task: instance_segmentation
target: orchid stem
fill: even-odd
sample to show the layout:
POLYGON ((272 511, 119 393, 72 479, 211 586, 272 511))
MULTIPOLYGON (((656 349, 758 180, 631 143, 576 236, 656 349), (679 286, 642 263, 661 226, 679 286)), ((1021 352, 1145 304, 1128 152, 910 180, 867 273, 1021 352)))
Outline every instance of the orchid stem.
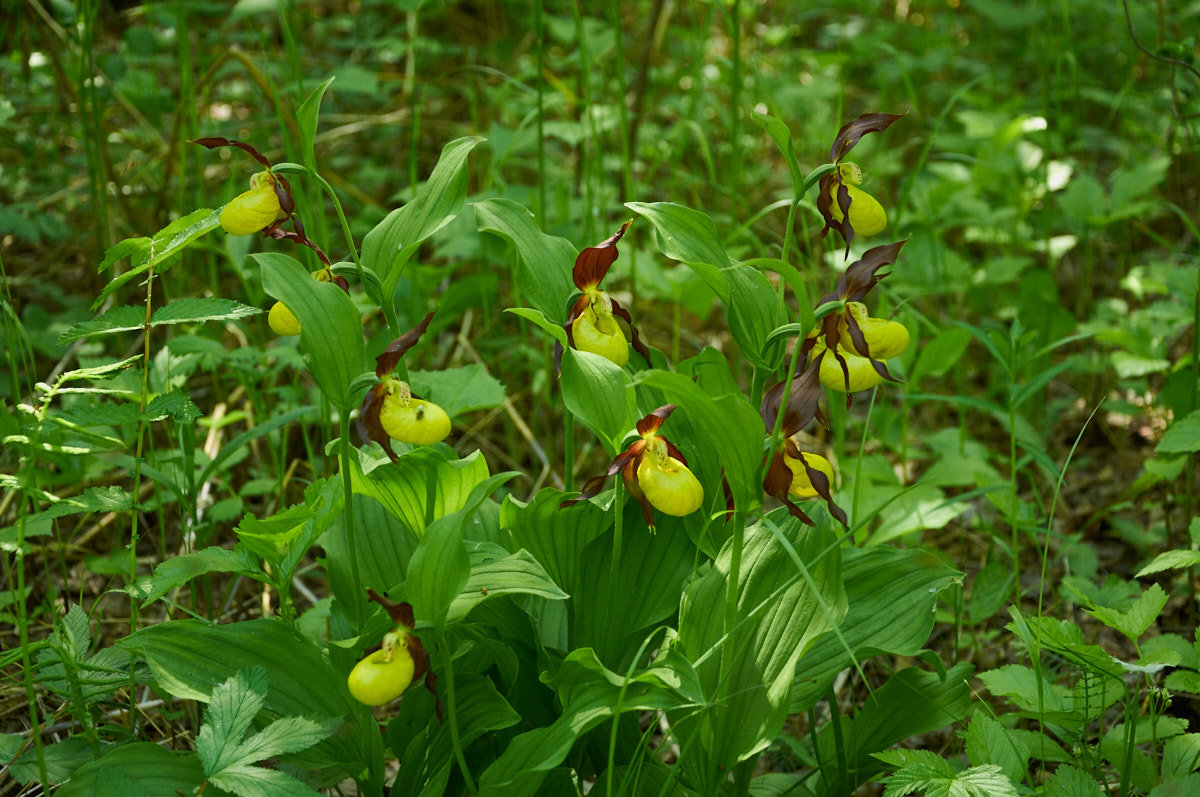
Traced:
POLYGON ((574 488, 574 475, 573 471, 574 457, 574 415, 570 410, 564 408, 564 467, 563 480, 565 492, 572 492, 574 488))

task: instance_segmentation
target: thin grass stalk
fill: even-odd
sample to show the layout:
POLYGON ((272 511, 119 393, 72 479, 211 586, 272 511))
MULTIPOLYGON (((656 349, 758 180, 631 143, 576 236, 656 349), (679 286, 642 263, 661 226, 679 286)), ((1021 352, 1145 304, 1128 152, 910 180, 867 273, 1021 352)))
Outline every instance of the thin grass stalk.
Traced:
POLYGON ((544 111, 544 41, 543 0, 534 0, 534 25, 536 41, 535 46, 536 52, 537 74, 534 82, 537 96, 537 196, 538 204, 536 218, 541 227, 545 229, 547 225, 545 146, 544 111))
POLYGON ((339 468, 341 472, 344 497, 343 515, 347 545, 347 553, 350 560, 352 585, 352 616, 354 617, 356 629, 361 629, 363 620, 360 608, 363 594, 356 542, 356 532, 354 520, 353 497, 350 458, 350 412, 343 410, 340 414, 339 421, 340 429, 339 468))
POLYGON ((565 492, 572 492, 574 488, 574 416, 572 412, 564 407, 563 423, 564 433, 564 467, 563 480, 565 492))

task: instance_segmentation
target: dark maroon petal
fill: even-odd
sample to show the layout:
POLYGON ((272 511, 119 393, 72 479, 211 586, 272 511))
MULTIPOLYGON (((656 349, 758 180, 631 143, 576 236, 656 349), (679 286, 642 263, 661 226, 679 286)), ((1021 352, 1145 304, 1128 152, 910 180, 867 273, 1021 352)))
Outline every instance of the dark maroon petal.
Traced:
POLYGON ((668 404, 660 407, 643 417, 636 425, 637 432, 642 435, 657 431, 676 408, 676 404, 668 404))
POLYGON ((632 346, 645 360, 648 366, 652 366, 649 350, 641 339, 637 328, 633 325, 631 315, 614 299, 611 300, 614 315, 624 320, 628 325, 631 333, 632 341, 632 346))
POLYGON ((263 166, 269 168, 270 164, 268 160, 258 152, 256 148, 249 144, 241 141, 219 137, 206 137, 193 140, 190 143, 198 144, 210 149, 232 146, 241 149, 247 153, 263 166))
POLYGON ((387 395, 387 385, 379 384, 370 389, 361 404, 356 425, 360 439, 364 445, 374 441, 380 444, 392 463, 399 464, 399 459, 392 449, 390 437, 382 427, 380 415, 384 400, 387 395))
POLYGON ((573 276, 574 284, 581 290, 598 286, 613 263, 618 257, 617 242, 622 238, 632 221, 626 222, 615 234, 599 244, 584 249, 577 257, 573 270, 573 276))
POLYGON ((644 451, 646 444, 644 440, 639 439, 634 442, 614 459, 604 474, 590 479, 584 484, 584 488, 580 495, 574 498, 565 500, 560 503, 559 508, 565 508, 571 506, 583 500, 587 500, 598 495, 607 479, 621 471, 632 463, 636 466, 636 462, 644 451))
MULTIPOLYGON (((291 217, 294 211, 294 200, 290 191, 290 186, 282 176, 276 176, 273 185, 273 189, 282 210, 286 216, 291 217)), ((297 230, 303 234, 303 229, 300 225, 297 230)))
POLYGON ((865 252, 862 258, 849 266, 838 282, 835 291, 836 298, 848 301, 861 301, 889 272, 882 274, 877 273, 884 267, 894 264, 905 241, 899 241, 875 247, 865 252))
POLYGON ((844 316, 846 322, 848 331, 852 341, 855 352, 861 356, 871 358, 869 345, 855 317, 849 311, 845 311, 844 316))
POLYGON ((427 329, 432 318, 437 310, 429 312, 421 322, 388 345, 384 352, 377 357, 377 364, 376 375, 381 379, 393 372, 405 352, 418 342, 427 329))
MULTIPOLYGON (((781 429, 784 437, 790 437, 804 428, 816 418, 822 419, 819 409, 819 401, 823 393, 819 377, 819 356, 815 361, 805 366, 798 376, 793 378, 781 429)), ((773 430, 783 398, 783 392, 786 387, 786 380, 775 385, 766 392, 760 411, 766 430, 773 430)))
POLYGON ((830 151, 830 161, 835 163, 840 162, 865 134, 884 130, 897 120, 901 118, 904 114, 892 114, 877 112, 864 114, 843 126, 836 136, 830 151))

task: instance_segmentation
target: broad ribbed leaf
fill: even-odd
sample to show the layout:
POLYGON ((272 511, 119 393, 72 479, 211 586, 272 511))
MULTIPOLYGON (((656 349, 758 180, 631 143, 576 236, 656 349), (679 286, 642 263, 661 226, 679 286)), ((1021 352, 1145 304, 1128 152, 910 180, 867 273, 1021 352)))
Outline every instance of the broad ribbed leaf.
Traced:
POLYGON ((194 754, 180 755, 151 742, 135 742, 108 751, 101 757, 77 769, 70 780, 55 793, 61 797, 89 797, 100 794, 154 797, 158 795, 189 794, 204 781, 204 774, 199 760, 194 754))
POLYGON ((378 730, 367 709, 352 698, 347 688, 345 674, 334 669, 319 648, 277 619, 263 619, 218 626, 197 620, 186 619, 150 626, 120 640, 118 644, 146 661, 159 688, 176 697, 208 702, 217 686, 243 669, 261 665, 269 677, 269 687, 262 707, 274 715, 343 718, 346 723, 341 732, 322 741, 301 757, 307 765, 318 767, 339 767, 349 774, 357 776, 378 744, 378 730))
POLYGON ((464 506, 473 488, 489 476, 487 463, 478 451, 463 459, 448 459, 454 453, 448 449, 431 446, 423 446, 401 456, 399 464, 386 463, 364 475, 358 463, 352 463, 353 492, 371 496, 419 538, 425 533, 427 518, 438 518, 457 511, 464 506), (430 494, 434 497, 432 507, 427 506, 430 494))
POLYGON ((130 588, 139 590, 139 598, 146 603, 154 602, 172 590, 203 574, 212 573, 236 573, 261 580, 265 580, 256 558, 244 549, 229 550, 218 547, 209 547, 191 553, 171 557, 157 566, 149 583, 130 588))
POLYGON ((678 204, 629 202, 626 206, 648 219, 658 232, 658 247, 663 254, 689 266, 717 293, 724 303, 729 330, 744 356, 758 367, 772 369, 778 365, 782 355, 782 347, 775 347, 769 352, 763 352, 771 331, 787 321, 776 290, 761 272, 749 266, 733 263, 725 251, 712 220, 702 212, 678 204))
MULTIPOLYGON (((624 540, 615 579, 612 572, 613 538, 610 532, 595 539, 582 554, 583 567, 573 597, 575 646, 594 648, 599 658, 611 666, 617 666, 629 636, 633 635, 632 644, 640 643, 646 629, 665 621, 678 610, 681 590, 693 570, 696 553, 680 519, 660 514, 656 533, 650 533, 641 521, 640 508, 635 501, 627 501, 624 510, 624 540)), ((573 513, 576 507, 571 507, 563 513, 573 513)))
POLYGON ((501 595, 528 594, 551 600, 565 600, 568 596, 550 578, 544 569, 529 552, 523 550, 510 555, 500 546, 490 543, 476 543, 469 549, 470 563, 470 576, 458 596, 454 598, 449 608, 447 621, 453 623, 464 619, 473 608, 484 601, 501 595))
POLYGON ((277 253, 258 253, 251 256, 261 267, 263 286, 266 292, 285 304, 301 322, 300 350, 316 383, 331 402, 348 412, 357 401, 357 397, 349 395, 349 387, 352 380, 367 370, 363 330, 359 313, 350 297, 334 283, 317 281, 293 258, 277 253))
POLYGON ((497 234, 512 244, 518 255, 517 284, 525 301, 553 323, 560 325, 566 322, 566 303, 575 289, 572 279, 572 269, 578 252, 572 244, 565 239, 545 234, 538 228, 530 211, 514 201, 505 199, 490 199, 474 204, 478 231, 497 234))
POLYGON ((576 592, 581 569, 593 569, 583 556, 584 549, 614 523, 612 515, 591 502, 581 502, 566 509, 559 509, 559 503, 571 495, 548 487, 539 491, 529 503, 523 503, 508 495, 501 507, 500 521, 502 529, 508 530, 512 540, 511 550, 525 549, 533 555, 562 590, 573 596, 576 592))
POLYGON ((472 135, 451 141, 444 146, 437 164, 427 180, 410 202, 390 213, 363 238, 362 261, 379 274, 383 282, 385 298, 392 296, 403 266, 423 242, 455 218, 465 201, 467 182, 466 166, 468 154, 486 139, 472 135))
POLYGON ((852 650, 859 661, 877 653, 914 656, 921 650, 932 630, 938 593, 962 576, 920 550, 902 550, 884 546, 866 549, 842 549, 842 571, 849 608, 847 615, 838 623, 841 639, 832 631, 824 633, 798 662, 791 700, 791 713, 805 713, 825 696, 837 673, 853 665, 852 650))
POLYGON ((847 612, 832 521, 824 516, 817 528, 805 526, 785 512, 776 514, 747 529, 737 583, 737 626, 725 635, 725 599, 732 561, 733 539, 726 544, 710 571, 687 587, 680 607, 679 640, 701 679, 705 696, 716 704, 710 710, 681 716, 672 723, 685 751, 680 762, 698 789, 711 794, 730 768, 763 750, 782 728, 797 661, 820 635, 847 612), (769 528, 773 523, 787 546, 769 528))
POLYGON ((633 430, 635 423, 634 394, 628 388, 631 382, 625 371, 601 355, 566 348, 563 352, 561 380, 564 404, 576 417, 597 435, 610 456, 615 456, 626 433, 633 430))
MULTIPOLYGON (((357 533, 356 548, 361 586, 383 594, 404 581, 410 559, 419 539, 403 522, 393 516, 377 501, 367 495, 354 495, 354 516, 357 533)), ((340 596, 352 595, 353 584, 348 546, 345 538, 344 514, 336 519, 319 543, 326 553, 325 565, 329 576, 333 594, 340 596)))

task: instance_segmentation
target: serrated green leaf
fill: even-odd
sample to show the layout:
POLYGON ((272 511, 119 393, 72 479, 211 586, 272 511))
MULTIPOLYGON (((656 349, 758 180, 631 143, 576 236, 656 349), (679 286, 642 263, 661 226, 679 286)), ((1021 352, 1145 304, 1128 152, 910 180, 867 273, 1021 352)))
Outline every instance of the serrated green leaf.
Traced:
POLYGON ((1179 453, 1188 453, 1200 451, 1200 410, 1196 410, 1184 417, 1175 421, 1166 431, 1155 449, 1156 453, 1164 454, 1179 453))
POLYGON ((161 275, 184 250, 193 241, 219 227, 220 210, 199 209, 166 226, 151 238, 128 239, 110 248, 98 270, 104 270, 129 257, 131 261, 131 268, 110 281, 101 291, 92 304, 92 310, 96 309, 118 288, 145 273, 153 266, 156 274, 161 275))
POLYGON ((1121 611, 1107 607, 1094 606, 1086 610, 1109 627, 1119 631, 1135 642, 1155 621, 1166 604, 1168 597, 1164 590, 1157 584, 1151 584, 1134 603, 1128 611, 1121 611))
POLYGON ((211 777, 210 781, 217 787, 242 797, 320 797, 319 793, 290 775, 282 771, 242 764, 230 767, 211 777))
POLYGON ((77 323, 59 337, 57 343, 61 346, 76 340, 99 334, 135 330, 140 329, 144 326, 146 313, 144 308, 129 306, 119 306, 111 308, 97 318, 77 323))
POLYGON ((196 749, 206 774, 210 776, 240 760, 238 749, 244 734, 264 704, 268 685, 268 677, 264 668, 256 666, 238 671, 234 676, 213 687, 209 704, 204 713, 204 722, 196 738, 196 749))
POLYGON ((1200 551, 1186 550, 1172 550, 1160 554, 1148 564, 1138 571, 1135 577, 1139 578, 1166 570, 1189 568, 1200 564, 1200 551))
POLYGON ((1066 711, 1070 690, 1043 680, 1040 705, 1037 681, 1037 674, 1031 669, 1022 665, 1011 664, 981 673, 979 678, 993 695, 1005 697, 1023 711, 1032 712, 1046 711, 1055 713, 1066 711))
MULTIPOLYGON (((243 549, 229 550, 217 547, 208 547, 199 551, 172 557, 157 566, 149 583, 141 586, 139 598, 147 603, 156 601, 172 590, 200 575, 216 572, 235 573, 260 580, 265 578, 256 558, 243 549)), ((139 589, 136 585, 130 591, 139 589)))
POLYGON ((1019 738, 1009 734, 1007 729, 996 720, 984 713, 977 713, 972 719, 967 731, 966 742, 966 752, 971 763, 975 765, 986 764, 993 764, 998 766, 1009 779, 1016 780, 1023 778, 1027 770, 1030 752, 1019 738))
POLYGON ((178 391, 168 393, 157 396, 148 403, 145 410, 140 415, 142 419, 148 422, 158 421, 170 417, 182 424, 190 424, 203 414, 190 398, 178 391))

